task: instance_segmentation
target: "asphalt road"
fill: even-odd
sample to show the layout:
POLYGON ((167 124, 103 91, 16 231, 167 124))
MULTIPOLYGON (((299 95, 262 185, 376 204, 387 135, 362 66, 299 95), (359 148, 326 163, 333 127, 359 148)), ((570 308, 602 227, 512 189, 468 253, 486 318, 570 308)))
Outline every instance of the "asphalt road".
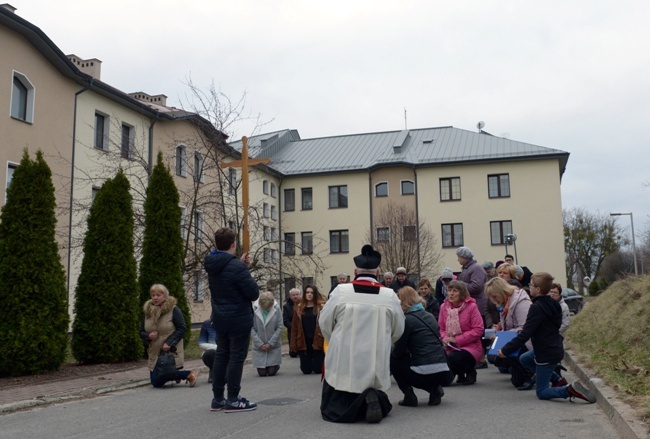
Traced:
POLYGON ((180 385, 163 389, 145 387, 80 401, 59 404, 0 416, 0 438, 106 438, 115 439, 126 438, 151 439, 172 438, 337 438, 446 438, 496 439, 523 438, 580 438, 599 439, 619 437, 597 404, 587 404, 582 401, 571 403, 567 400, 539 401, 532 391, 518 391, 510 384, 507 376, 498 374, 494 367, 479 371, 477 384, 470 386, 453 386, 446 388, 446 394, 440 407, 428 407, 428 395, 416 389, 421 405, 415 409, 398 406, 401 393, 395 384, 388 392, 394 407, 392 413, 379 424, 333 424, 321 420, 319 409, 321 384, 319 375, 301 375, 297 359, 286 357, 278 376, 260 378, 249 364, 245 368, 242 389, 242 395, 259 404, 256 411, 241 413, 210 412, 211 390, 204 373, 195 388, 180 385))

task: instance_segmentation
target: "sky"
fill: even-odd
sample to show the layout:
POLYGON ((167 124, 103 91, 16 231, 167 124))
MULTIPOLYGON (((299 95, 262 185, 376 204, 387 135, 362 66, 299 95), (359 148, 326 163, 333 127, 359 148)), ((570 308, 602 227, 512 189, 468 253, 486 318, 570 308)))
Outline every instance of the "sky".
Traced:
MULTIPOLYGON (((540 2, 472 0, 453 2, 432 0, 414 1, 357 0, 301 1, 224 0, 78 2, 67 0, 10 0, 18 15, 42 29, 64 53, 102 60, 102 80, 123 91, 168 95, 167 105, 189 108, 188 78, 202 90, 214 84, 235 101, 246 92, 246 108, 268 123, 260 128, 251 122, 234 126, 232 138, 290 128, 298 130, 302 138, 444 126, 476 131, 477 122, 485 121, 484 130, 496 136, 571 152, 562 183, 563 208, 583 208, 593 213, 633 212, 637 246, 643 232, 650 229, 650 104, 650 2, 585 0, 540 2)), ((629 235, 629 215, 617 220, 629 235)))

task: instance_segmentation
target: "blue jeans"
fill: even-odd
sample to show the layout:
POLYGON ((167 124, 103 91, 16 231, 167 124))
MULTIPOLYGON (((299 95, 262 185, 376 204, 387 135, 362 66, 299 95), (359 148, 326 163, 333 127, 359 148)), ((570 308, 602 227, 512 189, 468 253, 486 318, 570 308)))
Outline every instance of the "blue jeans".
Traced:
POLYGON ((539 399, 544 400, 556 398, 561 398, 565 399, 569 397, 567 386, 557 387, 551 387, 551 381, 555 381, 560 378, 554 371, 557 365, 556 363, 551 363, 543 365, 540 365, 535 362, 534 355, 534 351, 530 350, 519 357, 519 360, 523 366, 536 374, 536 394, 539 399))
POLYGON ((158 388, 162 388, 166 382, 177 380, 186 380, 191 371, 187 370, 178 370, 174 378, 166 380, 166 381, 159 378, 157 374, 157 368, 154 368, 154 370, 150 372, 150 378, 152 386, 158 388))
POLYGON ((226 383, 228 386, 227 399, 231 401, 237 400, 241 389, 241 382, 244 363, 248 353, 250 338, 250 331, 245 333, 227 333, 219 332, 217 335, 217 348, 212 369, 213 379, 213 391, 214 397, 218 400, 223 400, 226 383))

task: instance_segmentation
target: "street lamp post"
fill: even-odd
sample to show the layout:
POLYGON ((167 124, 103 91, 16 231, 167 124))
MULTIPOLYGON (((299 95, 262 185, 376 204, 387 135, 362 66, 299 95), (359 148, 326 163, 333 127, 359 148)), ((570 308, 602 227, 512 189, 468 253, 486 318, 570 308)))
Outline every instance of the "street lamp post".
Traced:
POLYGON ((634 271, 636 276, 638 276, 637 262, 636 251, 635 238, 633 222, 633 214, 634 213, 631 212, 627 213, 610 213, 610 216, 624 216, 629 215, 630 217, 631 223, 632 243, 633 247, 633 251, 634 271))

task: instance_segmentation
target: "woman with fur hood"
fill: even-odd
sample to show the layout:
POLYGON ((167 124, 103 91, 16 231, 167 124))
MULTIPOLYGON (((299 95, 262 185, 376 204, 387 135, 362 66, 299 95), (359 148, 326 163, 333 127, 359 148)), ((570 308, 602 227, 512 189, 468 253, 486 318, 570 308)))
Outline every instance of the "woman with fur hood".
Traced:
POLYGON ((281 360, 281 345, 282 347, 281 334, 283 329, 283 325, 282 313, 279 305, 275 300, 272 292, 267 291, 260 294, 259 299, 253 304, 254 316, 254 323, 251 331, 252 347, 252 361, 253 365, 257 370, 259 376, 274 376, 280 368, 281 360))
POLYGON ((177 370, 175 376, 167 379, 158 376, 156 365, 160 351, 171 352, 174 356, 177 369, 182 369, 184 361, 183 339, 186 329, 185 321, 181 311, 176 305, 176 299, 170 296, 166 287, 161 284, 154 284, 150 289, 151 298, 143 305, 144 315, 140 331, 141 338, 148 343, 148 364, 151 382, 154 387, 161 388, 166 382, 175 380, 178 384, 182 380, 186 380, 191 388, 195 386, 199 371, 177 370))

